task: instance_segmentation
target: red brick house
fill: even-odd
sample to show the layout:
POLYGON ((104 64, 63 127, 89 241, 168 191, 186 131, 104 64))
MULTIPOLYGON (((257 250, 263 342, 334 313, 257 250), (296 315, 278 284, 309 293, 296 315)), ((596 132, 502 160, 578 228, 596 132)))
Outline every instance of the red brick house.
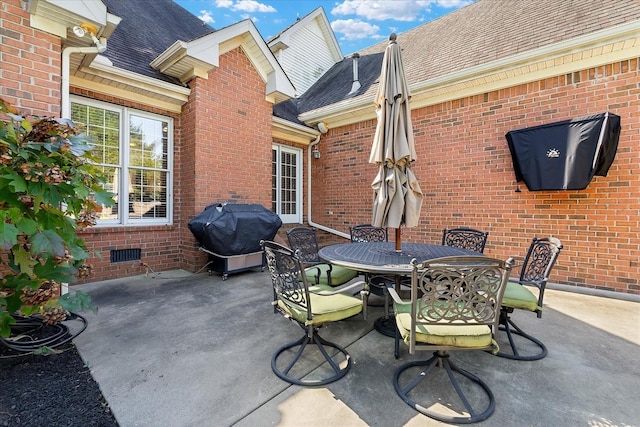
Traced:
MULTIPOLYGON (((94 280, 141 274, 141 261, 158 270, 183 268, 194 272, 206 262, 187 226, 188 221, 213 202, 259 203, 278 213, 287 227, 304 222, 320 229, 324 242, 343 240, 350 225, 370 221, 371 188, 375 167, 367 163, 375 126, 374 95, 386 41, 343 59, 323 13, 320 9, 266 43, 249 20, 215 31, 170 1, 144 2, 145 13, 135 13, 141 3, 121 0, 86 1, 73 11, 57 0, 11 0, 1 2, 1 96, 28 114, 70 115, 100 137, 104 169, 121 203, 84 235, 91 249, 104 254, 94 259, 94 280), (311 32, 323 40, 312 64, 298 60, 311 32), (140 248, 140 261, 110 262, 109 252, 140 248), (74 27, 82 24, 97 37, 75 35, 74 27)), ((640 163, 638 145, 640 134, 640 4, 634 1, 594 0, 579 2, 527 1, 506 9, 503 2, 481 0, 398 36, 412 93, 412 115, 418 160, 414 167, 425 195, 420 226, 402 231, 404 241, 438 242, 443 228, 465 225, 490 232, 485 253, 500 257, 523 256, 532 237, 554 235, 565 244, 551 280, 557 284, 639 295, 640 189, 635 167, 640 163), (622 129, 615 161, 606 177, 595 177, 585 190, 531 191, 516 182, 505 134, 511 130, 608 111, 621 116, 622 129)))

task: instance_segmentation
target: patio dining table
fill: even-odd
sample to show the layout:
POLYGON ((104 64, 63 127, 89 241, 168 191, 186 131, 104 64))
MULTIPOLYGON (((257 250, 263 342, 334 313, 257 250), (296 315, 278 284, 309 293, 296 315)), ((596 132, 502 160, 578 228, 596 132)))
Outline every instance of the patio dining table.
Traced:
MULTIPOLYGON (((402 279, 411 275, 412 268, 411 263, 413 259, 420 262, 442 257, 478 255, 478 253, 470 250, 436 244, 430 244, 403 242, 400 252, 396 250, 394 242, 367 242, 363 243, 347 243, 327 246, 319 250, 319 256, 323 261, 361 272, 394 277, 396 289, 399 293, 402 279)), ((381 317, 374 322, 374 327, 382 334, 393 337, 395 333, 395 324, 387 317, 381 317)))

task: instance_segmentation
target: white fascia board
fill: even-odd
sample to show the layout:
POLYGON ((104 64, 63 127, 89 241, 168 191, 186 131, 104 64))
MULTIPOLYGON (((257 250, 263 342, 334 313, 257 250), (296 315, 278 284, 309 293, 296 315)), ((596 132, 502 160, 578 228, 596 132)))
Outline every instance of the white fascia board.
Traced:
POLYGON ((273 124, 272 136, 278 138, 288 141, 299 143, 304 145, 308 145, 321 134, 318 130, 274 116, 272 116, 272 126, 273 124))
POLYGON ((251 20, 243 20, 243 21, 222 29, 206 37, 213 37, 221 47, 220 50, 220 55, 241 46, 256 69, 270 88, 267 89, 267 95, 276 91, 282 93, 287 94, 292 97, 295 96, 295 90, 283 69, 251 20))
POLYGON ((118 78, 118 81, 124 82, 128 82, 133 85, 141 85, 148 88, 152 88, 160 92, 171 91, 188 95, 190 94, 190 89, 186 87, 178 86, 177 85, 129 71, 120 68, 107 65, 107 64, 94 62, 89 69, 83 69, 82 71, 93 75, 92 70, 98 71, 100 73, 105 73, 118 78))
POLYGON ((188 97, 184 95, 182 100, 175 94, 163 93, 167 96, 160 97, 154 96, 153 92, 137 92, 131 86, 117 87, 107 83, 93 81, 70 76, 70 85, 82 89, 90 90, 94 92, 107 94, 111 96, 135 102, 141 104, 161 109, 178 114, 182 112, 182 106, 187 102, 188 97))
MULTIPOLYGON (((104 93, 111 93, 118 87, 122 87, 129 94, 147 94, 148 99, 152 99, 160 97, 171 101, 170 105, 176 106, 178 108, 169 108, 173 111, 180 111, 181 106, 186 103, 191 92, 189 88, 180 86, 138 74, 100 62, 93 61, 90 66, 81 68, 81 72, 103 81, 100 88, 105 89, 110 87, 109 91, 104 93)), ((96 83, 90 80, 74 78, 71 82, 74 85, 87 88, 96 86, 96 83)), ((131 95, 136 99, 142 102, 139 98, 139 95, 131 95)), ((128 99, 127 95, 123 96, 128 99)))
POLYGON ((587 35, 524 52, 474 67, 462 70, 420 83, 411 87, 412 91, 418 92, 427 87, 431 88, 435 85, 441 85, 453 82, 457 83, 462 81, 489 75, 500 70, 505 71, 524 64, 531 64, 564 55, 571 52, 575 53, 618 40, 622 40, 634 35, 640 35, 640 19, 628 23, 587 34, 587 35))
POLYGON ((321 28, 323 29, 323 33, 331 40, 328 40, 330 49, 335 63, 341 61, 344 57, 339 44, 335 36, 335 34, 329 22, 327 17, 322 8, 320 8, 322 13, 320 13, 319 19, 321 28))
POLYGON ((175 42, 150 63, 151 66, 161 72, 176 77, 180 77, 169 70, 181 61, 188 61, 191 65, 194 61, 210 65, 209 69, 213 68, 218 66, 218 61, 219 57, 217 44, 209 45, 207 49, 201 47, 193 48, 191 43, 185 42, 179 40, 175 42))
POLYGON ((63 39, 67 37, 67 25, 56 22, 39 15, 32 14, 30 17, 30 25, 31 27, 45 32, 59 37, 63 39))

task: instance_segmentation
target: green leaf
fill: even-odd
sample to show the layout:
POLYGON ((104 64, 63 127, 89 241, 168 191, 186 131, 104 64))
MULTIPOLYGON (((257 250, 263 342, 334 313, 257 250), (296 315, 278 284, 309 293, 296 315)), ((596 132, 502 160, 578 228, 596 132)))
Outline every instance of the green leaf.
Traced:
POLYGON ((96 314, 98 308, 92 303, 89 295, 80 291, 72 293, 68 293, 63 295, 59 298, 59 302, 62 307, 68 311, 76 312, 79 311, 85 311, 89 309, 96 314))
POLYGON ((20 232, 27 234, 25 235, 30 235, 35 234, 38 228, 38 223, 35 221, 31 219, 27 218, 23 218, 17 222, 17 226, 20 232))
POLYGON ((72 137, 69 137, 69 141, 71 141, 71 151, 75 156, 80 157, 85 156, 89 152, 95 149, 95 146, 90 144, 86 142, 89 137, 85 134, 80 134, 72 137))
POLYGON ((31 256, 24 248, 18 247, 13 250, 14 263, 20 268, 20 272, 30 276, 34 274, 33 270, 35 265, 39 263, 34 259, 31 256))
POLYGON ((6 214, 5 218, 9 220, 10 223, 16 224, 24 218, 24 214, 22 210, 16 207, 12 207, 12 208, 5 210, 6 214))
POLYGON ((73 266, 65 265, 57 265, 52 259, 48 259, 44 264, 39 263, 34 266, 34 274, 38 277, 56 281, 62 283, 74 282, 77 280, 75 276, 77 270, 73 266))
POLYGON ((27 184, 23 177, 18 175, 16 175, 11 178, 9 178, 9 175, 5 175, 4 177, 9 179, 9 183, 9 187, 13 188, 13 191, 18 193, 25 192, 27 189, 27 184))
POLYGON ((37 313, 41 310, 39 306, 34 306, 22 305, 19 309, 20 313, 25 316, 30 316, 35 313, 37 313))
POLYGON ((17 244, 17 237, 19 233, 18 229, 15 225, 8 223, 4 222, 4 218, 0 224, 0 248, 6 250, 10 249, 17 244))
POLYGON ((21 126, 24 130, 26 134, 27 133, 31 132, 32 128, 32 126, 30 122, 28 120, 24 119, 21 122, 21 126))
POLYGON ((114 193, 113 193, 106 191, 95 191, 94 196, 95 200, 98 205, 111 206, 115 204, 115 200, 113 199, 114 193))
POLYGON ((0 314, 0 336, 6 338, 10 336, 11 330, 11 325, 16 323, 15 319, 6 311, 2 311, 0 314))
POLYGON ((63 239, 55 232, 51 230, 43 230, 45 231, 40 231, 33 235, 31 239, 32 246, 31 249, 31 253, 35 255, 49 255, 61 257, 65 256, 65 248, 63 239))

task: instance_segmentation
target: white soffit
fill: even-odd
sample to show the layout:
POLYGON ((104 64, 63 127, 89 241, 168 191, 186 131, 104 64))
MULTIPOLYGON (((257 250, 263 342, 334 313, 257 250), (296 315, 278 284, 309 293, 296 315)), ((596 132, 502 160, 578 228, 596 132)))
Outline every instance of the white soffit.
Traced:
POLYGON ((181 113, 181 108, 188 100, 190 89, 156 79, 144 76, 118 68, 114 67, 105 61, 93 61, 89 67, 81 67, 70 78, 71 85, 85 89, 113 95, 126 99, 161 108, 177 113, 181 113))
POLYGON ((272 137, 305 145, 309 145, 311 141, 315 139, 320 133, 318 130, 296 123, 291 122, 281 118, 273 116, 272 119, 272 137))
POLYGON ((67 38, 67 29, 85 23, 90 23, 98 28, 98 36, 101 30, 107 23, 108 19, 108 15, 106 7, 101 1, 91 0, 29 0, 27 4, 28 10, 31 15, 31 26, 38 29, 54 34, 62 38, 67 38))

